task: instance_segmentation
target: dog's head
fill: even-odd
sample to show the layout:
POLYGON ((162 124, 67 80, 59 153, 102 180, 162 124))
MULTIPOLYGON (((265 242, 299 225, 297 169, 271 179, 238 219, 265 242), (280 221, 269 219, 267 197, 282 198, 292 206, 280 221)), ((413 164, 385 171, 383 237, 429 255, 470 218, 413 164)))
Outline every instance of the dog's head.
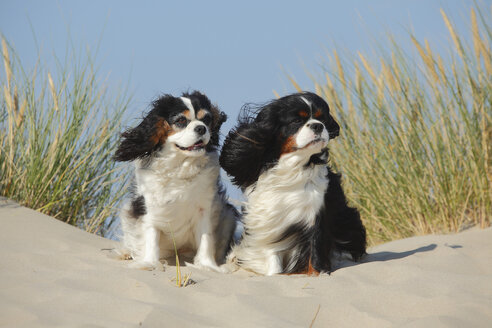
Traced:
POLYGON ((219 131, 222 123, 226 121, 226 115, 213 105, 207 97, 198 91, 190 93, 185 93, 180 97, 174 97, 170 95, 164 95, 152 103, 152 108, 137 127, 128 130, 122 133, 121 142, 114 157, 116 161, 129 161, 150 156, 154 152, 160 151, 165 146, 186 156, 198 157, 215 150, 219 142, 219 131))
POLYGON ((323 162, 324 150, 329 140, 339 135, 339 126, 330 114, 328 105, 322 98, 313 93, 305 92, 289 95, 273 101, 262 107, 256 113, 256 117, 246 117, 240 120, 238 126, 229 133, 224 143, 220 159, 220 164, 229 175, 233 177, 233 182, 244 188, 254 183, 262 172, 275 164, 282 155, 294 153, 306 159, 306 164, 311 163, 319 164, 323 162))

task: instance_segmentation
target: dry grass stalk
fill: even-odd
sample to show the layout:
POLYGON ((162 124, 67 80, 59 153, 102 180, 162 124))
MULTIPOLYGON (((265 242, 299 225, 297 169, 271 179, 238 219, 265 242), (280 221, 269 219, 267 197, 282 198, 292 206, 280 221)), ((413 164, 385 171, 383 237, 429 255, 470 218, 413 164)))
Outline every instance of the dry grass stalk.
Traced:
POLYGON ((338 68, 337 73, 343 88, 346 93, 347 86, 346 84, 344 71, 337 51, 335 49, 334 51, 334 57, 336 62, 337 70, 338 68))
POLYGON ((479 30, 476 18, 476 14, 473 8, 471 10, 471 23, 473 40, 473 44, 476 58, 477 62, 480 62, 481 44, 481 40, 479 32, 479 30))
POLYGON ((294 79, 294 78, 290 76, 288 77, 290 81, 294 87, 299 93, 300 91, 301 93, 302 89, 297 83, 294 79))
POLYGON ((51 74, 48 71, 48 79, 51 95, 54 103, 54 107, 55 111, 58 111, 59 108, 58 103, 58 98, 54 84, 51 74))
POLYGON ((464 58, 463 50, 460 43, 459 38, 454 29, 446 14, 443 9, 440 9, 440 11, 446 26, 451 36, 457 50, 459 54, 462 59, 464 58))
POLYGON ((322 305, 319 304, 315 314, 313 318, 309 327, 310 328, 312 328, 320 310, 320 306, 322 305))
POLYGON ((4 64, 6 75, 7 84, 6 85, 7 91, 11 91, 10 90, 12 75, 12 69, 11 69, 9 53, 7 44, 5 39, 3 37, 2 39, 2 49, 4 64))
POLYGON ((377 79, 376 75, 371 66, 362 53, 358 52, 359 57, 364 67, 369 74, 373 81, 373 83, 377 84, 377 79))

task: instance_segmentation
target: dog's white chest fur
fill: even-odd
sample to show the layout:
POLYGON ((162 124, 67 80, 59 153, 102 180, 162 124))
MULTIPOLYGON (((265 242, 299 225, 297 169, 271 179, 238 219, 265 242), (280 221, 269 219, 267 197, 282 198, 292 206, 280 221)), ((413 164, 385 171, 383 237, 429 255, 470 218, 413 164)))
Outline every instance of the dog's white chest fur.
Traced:
POLYGON ((324 203, 324 196, 328 183, 326 166, 320 165, 309 167, 304 167, 305 156, 295 153, 283 155, 275 167, 269 169, 260 176, 256 184, 248 188, 246 192, 248 199, 244 220, 244 224, 247 230, 243 240, 234 250, 235 256, 242 261, 242 266, 263 274, 269 274, 269 265, 265 266, 274 253, 281 256, 278 260, 282 261, 282 252, 289 250, 291 246, 288 241, 279 241, 287 229, 293 225, 300 225, 310 229, 315 223, 316 217, 324 203))
POLYGON ((281 157, 277 165, 262 174, 255 185, 247 190, 248 201, 246 221, 255 225, 269 226, 268 230, 261 231, 275 231, 290 225, 299 223, 308 226, 313 226, 317 214, 323 203, 323 199, 327 186, 327 170, 325 166, 315 166, 311 168, 305 168, 298 163, 298 156, 294 154, 288 154, 281 157))
MULTIPOLYGON (((177 154, 167 155, 166 157, 154 158, 148 167, 137 162, 136 176, 138 189, 138 193, 145 197, 147 214, 145 218, 146 223, 151 224, 164 232, 173 232, 178 248, 186 246, 196 248, 194 236, 190 227, 196 226, 203 217, 212 210, 214 196, 217 194, 217 180, 219 172, 218 160, 216 154, 199 157, 189 157, 184 160, 177 154)), ((168 241, 168 247, 164 247, 172 250, 173 246, 170 239, 164 239, 168 241)))

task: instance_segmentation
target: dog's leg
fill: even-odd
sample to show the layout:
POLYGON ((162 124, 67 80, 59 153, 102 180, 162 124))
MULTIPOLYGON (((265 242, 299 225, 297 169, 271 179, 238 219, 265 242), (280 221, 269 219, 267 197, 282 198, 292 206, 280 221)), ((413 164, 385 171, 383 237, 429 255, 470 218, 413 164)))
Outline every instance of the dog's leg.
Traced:
POLYGON ((194 266, 202 268, 211 269, 215 271, 220 271, 218 266, 215 260, 215 241, 213 235, 213 230, 210 218, 210 211, 204 211, 203 216, 199 223, 196 227, 195 235, 197 248, 197 252, 194 261, 194 266))
POLYGON ((143 261, 136 266, 142 269, 152 270, 157 269, 162 269, 162 266, 159 260, 160 254, 159 244, 160 236, 160 231, 152 225, 146 225, 143 227, 144 249, 144 254, 143 261))
POLYGON ((226 273, 231 273, 236 271, 239 270, 239 266, 235 252, 235 248, 233 247, 227 256, 226 261, 226 262, 219 267, 221 272, 226 273))
POLYGON ((281 273, 282 271, 282 262, 280 257, 276 252, 272 252, 268 255, 267 260, 267 271, 266 276, 270 276, 281 273))

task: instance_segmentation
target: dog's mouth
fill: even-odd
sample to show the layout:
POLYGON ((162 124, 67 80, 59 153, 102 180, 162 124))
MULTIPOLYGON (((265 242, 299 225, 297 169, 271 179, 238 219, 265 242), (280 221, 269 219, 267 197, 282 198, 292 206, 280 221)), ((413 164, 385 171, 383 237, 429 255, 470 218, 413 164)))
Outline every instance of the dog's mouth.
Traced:
POLYGON ((186 151, 199 151, 204 149, 206 145, 201 139, 191 146, 187 147, 183 147, 176 144, 176 147, 181 150, 186 151))
POLYGON ((326 146, 327 142, 328 141, 324 138, 320 137, 316 137, 313 140, 304 146, 302 147, 296 147, 295 150, 304 150, 309 149, 314 146, 320 146, 321 143, 321 147, 322 147, 326 146))
POLYGON ((319 143, 325 143, 328 141, 324 138, 318 137, 314 137, 316 138, 314 139, 310 142, 304 147, 302 148, 306 148, 319 143))

